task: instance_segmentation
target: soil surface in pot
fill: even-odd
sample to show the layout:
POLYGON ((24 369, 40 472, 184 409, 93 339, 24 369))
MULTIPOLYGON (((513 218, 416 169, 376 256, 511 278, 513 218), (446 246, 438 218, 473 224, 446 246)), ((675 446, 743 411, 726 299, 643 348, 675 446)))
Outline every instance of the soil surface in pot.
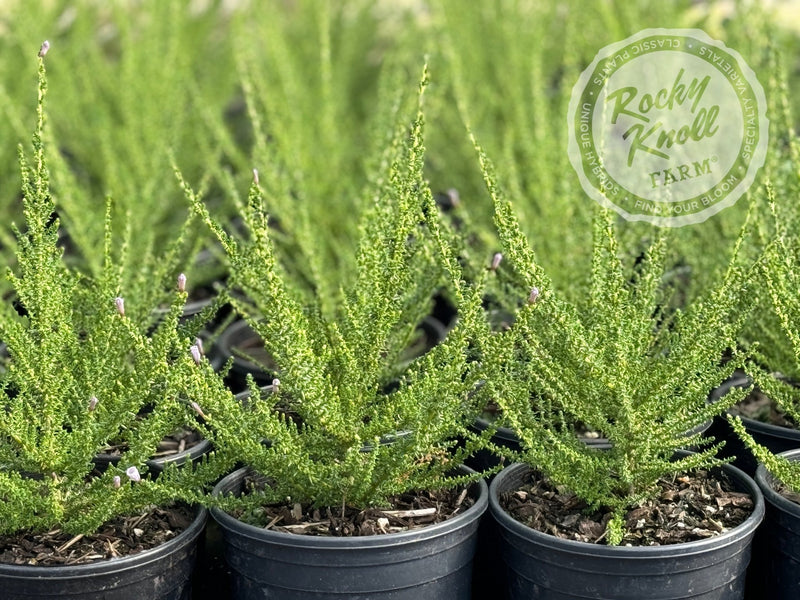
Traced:
MULTIPOLYGON (((748 493, 736 492, 724 476, 711 475, 708 471, 701 470, 669 480, 662 479, 659 484, 661 490, 659 496, 628 512, 626 516, 626 533, 622 545, 645 546, 675 544, 713 537, 738 525, 747 519, 752 512, 753 502, 748 493)), ((527 482, 518 489, 501 495, 500 504, 516 520, 538 531, 561 538, 590 543, 603 543, 605 528, 612 515, 610 511, 590 511, 584 502, 569 493, 563 493, 533 472, 527 482)))
MULTIPOLYGON (((372 508, 364 510, 348 507, 333 507, 320 509, 298 503, 282 505, 268 505, 246 512, 231 513, 239 520, 267 529, 287 533, 321 536, 344 537, 377 535, 407 531, 441 522, 461 514, 474 504, 474 499, 469 496, 467 487, 430 492, 414 492, 395 496, 389 499, 390 508, 384 509, 372 508)), ((246 489, 257 489, 264 486, 263 479, 255 475, 245 479, 246 489)))
POLYGON ((67 534, 58 529, 38 534, 26 533, 0 536, 0 562, 21 565, 64 566, 82 564, 138 553, 160 545, 175 537, 188 528, 196 516, 195 510, 182 504, 165 508, 155 507, 142 514, 124 517, 117 517, 107 522, 96 532, 90 535, 75 535, 67 534))
POLYGON ((797 429, 796 423, 778 407, 778 405, 758 388, 753 388, 753 390, 741 401, 728 410, 733 414, 753 419, 765 423, 783 427, 797 429))
POLYGON ((796 504, 800 505, 800 493, 795 492, 791 488, 787 486, 782 482, 776 481, 773 487, 776 492, 788 500, 796 504))

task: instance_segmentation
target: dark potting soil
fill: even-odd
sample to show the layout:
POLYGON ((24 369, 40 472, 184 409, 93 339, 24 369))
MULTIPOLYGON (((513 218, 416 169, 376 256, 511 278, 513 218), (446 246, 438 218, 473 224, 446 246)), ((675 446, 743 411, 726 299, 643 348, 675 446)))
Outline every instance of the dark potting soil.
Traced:
POLYGON ((788 428, 797 428, 796 423, 787 415, 781 410, 775 402, 758 388, 754 387, 744 399, 729 409, 732 414, 743 416, 765 423, 788 428))
MULTIPOLYGON (((320 509, 298 503, 283 505, 267 505, 246 514, 234 513, 235 518, 266 529, 288 533, 321 536, 346 537, 376 535, 406 531, 415 529, 444 521, 462 513, 474 504, 474 499, 469 496, 467 488, 461 488, 431 492, 417 492, 398 495, 389 499, 390 508, 383 509, 371 508, 364 510, 347 507, 332 507, 320 509)), ((249 479, 249 485, 259 485, 257 478, 249 479)))
MULTIPOLYGON (((658 482, 661 489, 659 496, 628 512, 626 516, 626 533, 622 545, 642 546, 676 544, 713 537, 738 525, 747 519, 752 512, 753 504, 749 494, 736 492, 724 476, 716 477, 703 469, 690 474, 658 482)), ((534 529, 560 538, 592 543, 604 543, 604 532, 611 515, 610 511, 589 511, 585 503, 568 493, 562 493, 550 483, 534 474, 518 489, 501 495, 500 501, 505 510, 517 520, 534 529)))
POLYGON ((780 481, 776 481, 773 487, 776 492, 788 500, 796 504, 800 505, 800 493, 797 493, 780 481))
POLYGON ((139 515, 114 518, 103 525, 96 533, 89 535, 71 535, 57 529, 44 533, 26 533, 0 536, 0 562, 21 565, 36 565, 59 566, 83 564, 133 554, 150 549, 168 541, 187 529, 195 517, 195 511, 187 506, 177 505, 166 508, 155 507, 139 515))

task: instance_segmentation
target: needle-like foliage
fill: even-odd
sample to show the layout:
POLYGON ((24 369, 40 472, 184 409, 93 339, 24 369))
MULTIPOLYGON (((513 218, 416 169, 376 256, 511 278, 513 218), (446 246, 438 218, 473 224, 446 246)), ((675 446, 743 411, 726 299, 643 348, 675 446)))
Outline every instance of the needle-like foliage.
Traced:
POLYGON ((236 441, 241 461, 269 478, 272 484, 254 502, 304 501, 319 506, 383 506, 390 495, 414 489, 432 489, 464 481, 464 476, 451 476, 451 471, 465 458, 473 444, 457 449, 455 439, 464 432, 480 409, 476 392, 481 375, 480 363, 469 360, 471 332, 484 326, 479 287, 464 284, 448 231, 441 227, 432 194, 422 175, 424 149, 422 99, 429 78, 426 69, 420 87, 418 112, 409 119, 399 113, 390 145, 377 165, 374 194, 362 217, 354 283, 342 290, 334 318, 323 313, 320 299, 312 303, 280 266, 258 179, 251 185, 245 219, 247 237, 230 236, 217 224, 194 192, 183 182, 192 205, 214 231, 230 257, 233 304, 259 334, 278 369, 277 393, 264 396, 253 389, 249 402, 251 428, 236 441), (446 284, 459 307, 459 322, 442 343, 409 363, 402 356, 419 322, 429 309, 432 294, 446 284), (292 410, 293 419, 275 405, 292 410))
MULTIPOLYGON (((608 214, 599 208, 594 220, 591 280, 581 304, 574 304, 555 291, 520 228, 514 210, 497 185, 491 162, 477 147, 487 187, 495 203, 495 219, 505 259, 518 275, 519 296, 527 299, 510 328, 492 335, 487 342, 486 362, 496 364, 501 374, 489 381, 493 397, 524 447, 518 458, 530 464, 557 485, 562 485, 595 508, 605 507, 613 512, 606 538, 609 544, 618 544, 623 537, 623 512, 655 493, 657 480, 697 467, 717 465, 716 448, 700 436, 701 427, 724 407, 706 403, 709 391, 730 375, 740 360, 721 363, 724 354, 734 346, 748 307, 747 276, 734 253, 726 277, 685 309, 670 314, 663 309, 662 280, 669 233, 658 231, 641 264, 628 270, 620 261, 615 228, 608 214), (602 452, 585 445, 578 437, 578 426, 599 432, 610 441, 611 449, 602 452), (675 449, 694 446, 698 452, 674 461, 675 449)), ((730 394, 724 400, 732 403, 740 395, 730 394)))
MULTIPOLYGON (((771 307, 771 316, 764 321, 777 324, 777 331, 772 332, 775 338, 775 345, 792 355, 780 364, 783 372, 773 372, 774 362, 765 367, 754 364, 748 371, 757 386, 795 423, 800 423, 800 390, 796 377, 800 370, 800 301, 797 291, 800 287, 800 241, 792 224, 778 222, 779 234, 768 247, 760 267, 760 280, 771 307)), ((800 491, 800 464, 777 455, 755 441, 738 416, 729 415, 728 419, 736 432, 758 460, 777 478, 796 492, 800 491)), ((758 360, 763 366, 765 355, 756 353, 758 360)), ((774 360, 777 355, 773 350, 765 356, 774 360)), ((778 213, 773 202, 773 214, 778 213)))
POLYGON ((154 504, 200 499, 203 487, 225 473, 233 464, 220 453, 195 468, 168 468, 162 477, 148 478, 146 464, 163 438, 184 427, 203 427, 197 419, 201 406, 216 407, 225 394, 220 380, 205 368, 199 368, 190 350, 191 341, 179 334, 178 323, 187 295, 183 278, 178 284, 168 314, 150 337, 126 312, 119 268, 112 260, 111 206, 107 209, 103 271, 95 280, 67 267, 59 243, 59 224, 50 190, 44 142, 46 77, 43 46, 39 56, 39 90, 32 162, 19 148, 25 228, 15 228, 18 248, 17 266, 6 273, 18 301, 0 303, 0 338, 4 343, 5 365, 0 380, 0 532, 47 531, 56 527, 71 533, 90 533, 111 517, 134 513, 154 504), (99 474, 92 460, 114 441, 125 445, 118 464, 99 474))

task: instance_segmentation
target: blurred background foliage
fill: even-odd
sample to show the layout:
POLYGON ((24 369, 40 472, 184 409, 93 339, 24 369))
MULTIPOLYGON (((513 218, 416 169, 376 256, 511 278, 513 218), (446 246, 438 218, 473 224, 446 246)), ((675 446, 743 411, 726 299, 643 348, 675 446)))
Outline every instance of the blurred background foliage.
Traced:
MULTIPOLYGON (((575 300, 588 278, 593 202, 585 196, 567 158, 566 113, 573 84, 600 48, 649 27, 699 28, 738 51, 758 75, 768 97, 771 139, 767 163, 748 197, 701 224, 680 228, 670 249, 673 272, 689 296, 723 265, 752 199, 763 240, 774 230, 775 220, 765 207, 764 177, 772 181, 780 220, 794 221, 798 173, 793 153, 800 66, 800 10, 793 2, 756 2, 524 0, 465 1, 461 0, 175 0, 69 0, 3 0, 0 9, 0 243, 6 264, 14 261, 10 223, 21 220, 16 147, 29 139, 35 104, 35 54, 44 38, 51 41, 47 135, 54 197, 65 228, 64 245, 71 260, 89 273, 99 273, 106 197, 113 199, 115 226, 128 246, 123 284, 133 305, 172 283, 177 272, 188 271, 194 282, 219 279, 225 270, 205 229, 197 223, 165 263, 166 248, 178 238, 190 213, 172 170, 175 165, 202 192, 213 213, 234 230, 252 170, 257 168, 283 263, 313 293, 333 301, 352 273, 358 216, 374 191, 394 118, 413 100, 419 68, 427 58, 432 76, 426 107, 426 174, 434 190, 456 190, 459 204, 448 212, 456 226, 470 229, 463 255, 476 268, 486 267, 497 248, 490 221, 491 206, 467 132, 468 126, 497 166, 499 176, 542 263, 558 287, 575 300), (203 248, 211 250, 204 261, 194 259, 203 248)), ((653 233, 651 225, 619 221, 623 258, 633 265, 653 233)))

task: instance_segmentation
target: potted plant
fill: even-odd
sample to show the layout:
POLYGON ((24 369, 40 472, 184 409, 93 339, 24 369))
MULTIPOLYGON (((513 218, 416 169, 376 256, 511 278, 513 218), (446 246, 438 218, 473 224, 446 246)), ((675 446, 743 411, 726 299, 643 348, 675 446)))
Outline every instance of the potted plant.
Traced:
POLYGON ((223 529, 236 598, 253 598, 276 593, 282 598, 333 598, 390 594, 394 598, 470 598, 471 565, 478 519, 486 507, 486 484, 475 474, 458 468, 475 444, 474 438, 460 448, 456 442, 479 410, 480 363, 470 360, 472 330, 485 325, 478 286, 465 286, 447 232, 439 226, 436 204, 423 178, 422 93, 427 83, 427 70, 420 86, 420 104, 410 132, 401 116, 385 164, 388 169, 360 223, 361 236, 353 284, 341 292, 334 315, 309 300, 282 268, 275 250, 258 180, 251 185, 244 219, 248 237, 235 238, 225 233, 185 182, 188 198, 228 251, 231 267, 230 283, 243 294, 231 294, 234 306, 258 333, 275 363, 277 377, 268 394, 253 388, 235 421, 245 424, 239 436, 229 436, 246 468, 222 480, 216 488, 220 506, 211 512, 223 529), (421 316, 427 313, 431 292, 444 281, 459 304, 459 321, 443 342, 408 363, 397 361, 421 316))
MULTIPOLYGON (((594 221, 592 275, 584 304, 573 304, 556 293, 520 229, 511 206, 497 186, 491 163, 478 147, 486 183, 495 203, 495 218, 505 257, 519 276, 520 295, 528 298, 510 328, 488 336, 484 359, 503 375, 489 380, 486 386, 523 444, 519 454, 499 451, 520 461, 497 474, 490 488, 490 510, 502 532, 502 553, 508 568, 510 597, 663 598, 742 598, 750 542, 764 511, 761 495, 751 480, 715 457, 717 446, 702 437, 698 427, 724 408, 706 401, 709 391, 728 376, 742 359, 721 363, 723 353, 734 345, 748 309, 747 271, 738 265, 736 251, 724 280, 688 306, 669 315, 658 306, 668 235, 660 230, 636 271, 627 273, 620 261, 612 221, 600 208, 594 221), (579 423, 601 433, 609 442, 610 448, 601 451, 582 442, 575 432, 579 423), (695 453, 675 453, 679 448, 693 446, 695 453)), ((743 391, 725 397, 731 403, 743 391)))
MULTIPOLYGON (((746 448, 759 463, 754 477, 766 499, 766 514, 763 526, 756 536, 754 566, 751 577, 753 590, 759 590, 764 598, 787 599, 796 597, 800 584, 800 572, 797 567, 800 555, 800 442, 790 448, 788 435, 783 435, 783 445, 776 444, 776 436, 765 436, 762 429, 754 428, 738 415, 728 414, 728 421, 746 448)), ((772 316, 779 326, 777 333, 786 338, 777 343, 793 352, 793 361, 785 363, 792 373, 800 372, 800 303, 797 297, 797 288, 800 278, 797 271, 798 241, 795 235, 785 235, 775 239, 768 248, 763 262, 761 279, 772 305, 772 316)), ((755 383, 773 401, 782 415, 793 423, 800 423, 800 391, 795 380, 777 377, 763 369, 753 368, 750 372, 755 383)))
MULTIPOLYGON (((798 278, 791 272, 798 263, 800 248, 796 232, 798 223, 795 207, 777 204, 774 193, 770 187, 768 203, 762 210, 760 226, 764 231, 759 242, 768 249, 759 266, 759 288, 754 290, 759 301, 747 322, 742 335, 742 343, 748 346, 752 356, 745 368, 715 391, 715 398, 724 394, 733 387, 754 385, 747 397, 729 410, 728 414, 717 417, 713 426, 714 433, 726 440, 726 455, 736 456, 734 464, 752 475, 756 470, 759 460, 730 425, 730 416, 736 416, 752 440, 776 454, 800 447, 800 433, 795 406, 800 375, 796 354, 795 328, 792 324, 794 284, 798 278)), ((796 184, 779 176, 776 183, 789 198, 795 192, 796 184)))
POLYGON ((44 59, 50 44, 44 43, 39 54, 39 96, 32 165, 20 150, 25 228, 17 229, 17 266, 7 275, 24 311, 23 316, 8 302, 0 303, 0 338, 5 343, 7 358, 0 376, 0 584, 5 599, 51 597, 62 594, 91 598, 183 598, 187 592, 198 539, 203 530, 207 510, 191 506, 203 497, 203 489, 233 466, 222 450, 193 467, 167 466, 159 477, 149 477, 148 462, 161 439, 183 425, 203 428, 201 406, 217 406, 225 391, 219 378, 198 367, 198 350, 190 351, 191 341, 179 333, 178 322, 186 299, 185 278, 179 279, 170 312, 149 337, 126 311, 119 284, 119 269, 111 259, 110 207, 107 213, 103 272, 98 279, 87 278, 64 264, 42 139, 46 85, 44 59), (113 440, 125 441, 119 461, 100 473, 95 467, 95 456, 113 440))

